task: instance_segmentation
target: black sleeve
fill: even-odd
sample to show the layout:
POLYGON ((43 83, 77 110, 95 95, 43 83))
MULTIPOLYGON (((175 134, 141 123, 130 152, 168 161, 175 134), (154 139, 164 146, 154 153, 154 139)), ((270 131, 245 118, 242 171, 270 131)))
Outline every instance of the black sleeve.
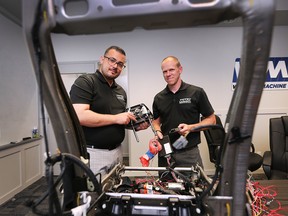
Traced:
POLYGON ((76 103, 87 104, 91 104, 91 103, 93 99, 93 94, 95 86, 93 83, 93 78, 92 80, 91 76, 85 75, 80 75, 75 81, 71 88, 70 93, 70 97, 71 101, 74 105, 76 103))
POLYGON ((201 89, 199 101, 199 110, 201 114, 205 117, 212 115, 214 112, 214 110, 211 104, 205 91, 203 90, 205 89, 201 89))

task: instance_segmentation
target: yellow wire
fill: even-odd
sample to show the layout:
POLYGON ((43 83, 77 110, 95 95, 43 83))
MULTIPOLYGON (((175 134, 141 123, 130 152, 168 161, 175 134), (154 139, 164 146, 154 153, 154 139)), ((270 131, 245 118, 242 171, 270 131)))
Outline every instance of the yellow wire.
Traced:
POLYGON ((231 214, 230 204, 228 203, 226 203, 227 215, 228 216, 232 215, 231 214))

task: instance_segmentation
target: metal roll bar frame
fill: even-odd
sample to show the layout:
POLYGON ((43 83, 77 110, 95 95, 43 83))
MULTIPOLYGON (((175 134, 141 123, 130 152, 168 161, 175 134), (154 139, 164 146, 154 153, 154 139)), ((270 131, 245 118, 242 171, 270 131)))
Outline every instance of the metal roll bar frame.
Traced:
MULTIPOLYGON (((50 33, 64 33, 69 35, 88 34, 129 31, 139 26, 150 30, 155 29, 217 24, 226 20, 242 18, 243 31, 241 63, 238 81, 230 105, 225 125, 227 131, 224 144, 224 151, 222 155, 219 188, 218 196, 206 196, 205 205, 215 208, 213 215, 223 215, 228 212, 223 203, 231 203, 231 215, 244 215, 245 203, 245 190, 249 151, 257 112, 261 97, 266 75, 267 64, 270 50, 274 17, 274 0, 202 0, 183 0, 169 1, 165 0, 141 1, 128 4, 120 4, 120 0, 83 0, 82 2, 87 5, 87 11, 83 14, 71 16, 67 13, 67 5, 74 0, 26 0, 23 9, 23 29, 30 55, 37 79, 41 95, 51 119, 58 146, 61 152, 73 154, 78 158, 82 157, 87 158, 86 146, 82 130, 65 89, 59 71, 50 37, 50 33)), ((70 203, 75 191, 72 182, 65 192, 66 202, 70 203)), ((72 165, 70 178, 83 178, 83 171, 72 165)))

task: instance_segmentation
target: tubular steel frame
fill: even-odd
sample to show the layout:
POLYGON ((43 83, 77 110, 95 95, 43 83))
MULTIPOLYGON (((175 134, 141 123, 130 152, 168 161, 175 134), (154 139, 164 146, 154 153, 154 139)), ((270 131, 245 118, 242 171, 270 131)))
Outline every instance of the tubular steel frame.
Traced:
MULTIPOLYGON (((227 132, 224 144, 224 150, 221 160, 221 169, 218 196, 207 196, 204 205, 215 209, 213 215, 223 215, 228 212, 225 204, 231 205, 231 215, 245 215, 245 190, 249 151, 257 112, 261 97, 266 75, 267 64, 270 50, 274 17, 274 0, 208 0, 204 1, 182 0, 174 1, 162 0, 140 4, 118 5, 116 0, 82 0, 88 7, 87 13, 83 15, 70 16, 66 14, 65 8, 70 1, 66 0, 26 0, 23 9, 23 28, 41 94, 50 117, 60 151, 64 153, 70 153, 78 157, 87 158, 86 146, 81 128, 61 79, 50 36, 51 33, 64 33, 70 35, 106 33, 111 32, 129 31, 139 26, 146 29, 173 28, 212 24, 216 24, 222 21, 241 18, 243 25, 243 31, 241 63, 238 81, 229 109, 225 125, 227 132)), ((81 170, 74 168, 72 176, 81 178, 83 174, 81 170)), ((73 196, 74 191, 72 182, 70 187, 73 196)), ((66 199, 69 204, 67 189, 66 199)))

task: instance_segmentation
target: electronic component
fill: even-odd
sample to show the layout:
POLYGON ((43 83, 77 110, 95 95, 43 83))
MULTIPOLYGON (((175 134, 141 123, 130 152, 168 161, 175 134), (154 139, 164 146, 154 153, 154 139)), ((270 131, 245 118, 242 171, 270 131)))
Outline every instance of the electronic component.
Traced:
POLYGON ((170 139, 168 135, 164 135, 162 139, 159 139, 159 141, 162 146, 162 150, 159 152, 159 156, 162 157, 166 157, 170 156, 171 152, 172 154, 173 152, 170 142, 170 139))
POLYGON ((130 121, 130 122, 127 126, 126 124, 126 129, 132 129, 136 139, 138 143, 139 141, 139 139, 136 133, 138 126, 143 123, 147 122, 151 127, 154 134, 155 134, 155 131, 152 124, 153 116, 153 114, 152 113, 144 103, 139 104, 128 108, 125 110, 128 112, 132 112, 136 119, 136 123, 135 121, 130 121))

